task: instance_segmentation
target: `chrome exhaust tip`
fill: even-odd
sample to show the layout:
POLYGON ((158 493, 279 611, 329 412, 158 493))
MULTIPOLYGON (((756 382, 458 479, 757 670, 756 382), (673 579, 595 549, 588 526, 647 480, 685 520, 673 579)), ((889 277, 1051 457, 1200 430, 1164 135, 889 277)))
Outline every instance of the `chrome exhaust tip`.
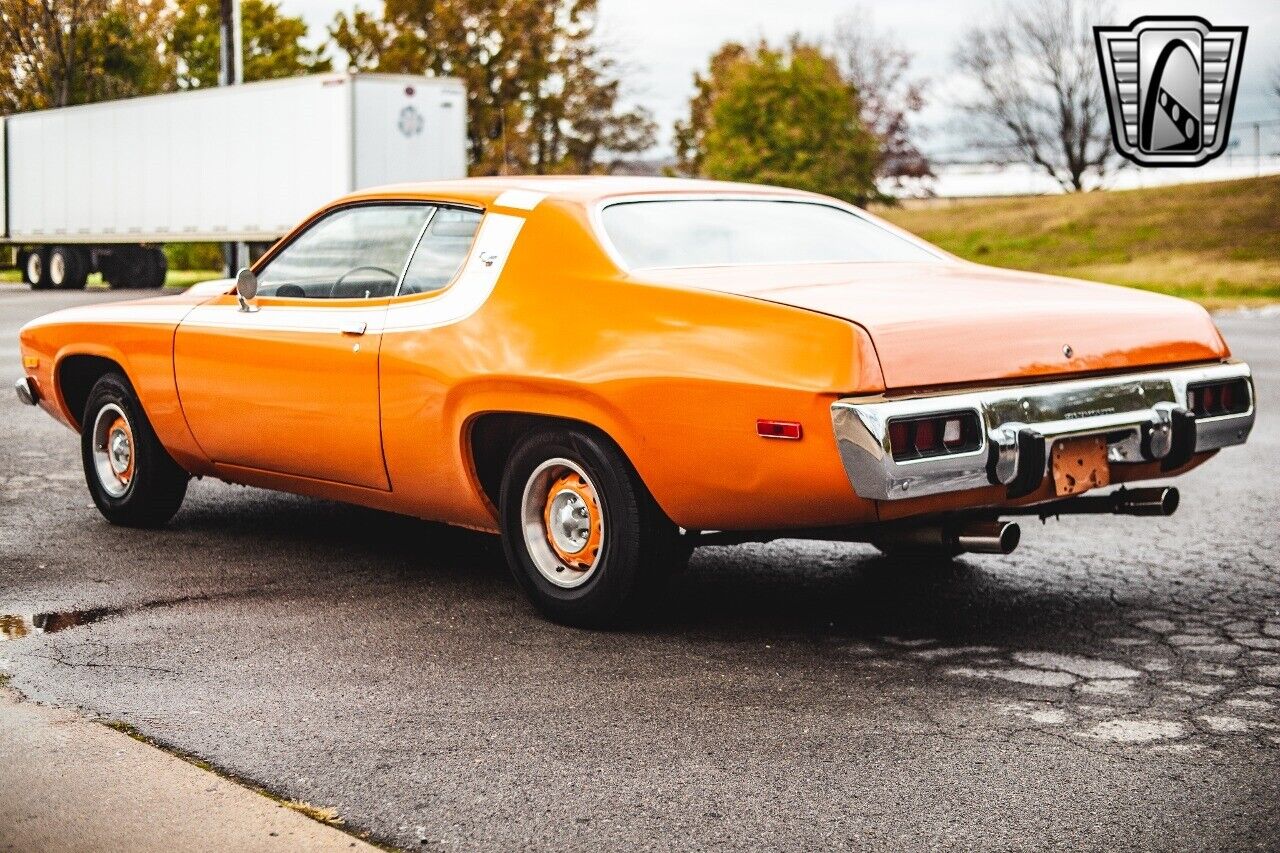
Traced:
POLYGON ((32 406, 37 404, 39 397, 35 384, 29 376, 23 376, 16 381, 15 386, 15 391, 19 401, 25 405, 32 406))
POLYGON ((871 542, 887 553, 910 555, 917 554, 924 555, 972 553, 1008 555, 1016 548, 1020 540, 1020 527, 1016 522, 997 520, 993 521, 949 522, 919 525, 894 526, 881 534, 871 542))
POLYGON ((1007 521, 968 523, 956 531, 956 547, 962 552, 1008 555, 1014 551, 1020 542, 1020 526, 1015 522, 1007 521))
POLYGON ((1124 489, 1117 492, 1114 513, 1119 514, 1137 516, 1170 516, 1176 512, 1180 502, 1180 495, 1177 487, 1151 487, 1150 488, 1124 489))

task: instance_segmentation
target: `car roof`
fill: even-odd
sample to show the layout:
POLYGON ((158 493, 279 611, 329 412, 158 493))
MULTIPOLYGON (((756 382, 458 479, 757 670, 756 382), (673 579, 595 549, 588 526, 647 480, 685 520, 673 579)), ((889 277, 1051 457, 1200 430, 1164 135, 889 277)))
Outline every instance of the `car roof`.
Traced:
POLYGON ((810 196, 821 198, 808 192, 763 185, 693 179, 632 176, 559 175, 555 176, 493 176, 444 181, 394 184, 358 191, 343 198, 342 202, 395 198, 434 199, 488 207, 492 205, 503 206, 499 199, 506 193, 512 193, 511 199, 525 193, 539 193, 545 197, 585 205, 617 196, 687 194, 742 194, 783 197, 810 196))

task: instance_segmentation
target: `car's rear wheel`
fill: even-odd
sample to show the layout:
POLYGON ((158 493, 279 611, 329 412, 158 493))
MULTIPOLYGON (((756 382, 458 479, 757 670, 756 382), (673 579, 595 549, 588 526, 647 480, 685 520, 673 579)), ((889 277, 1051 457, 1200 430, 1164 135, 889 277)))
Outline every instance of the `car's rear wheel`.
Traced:
POLYGON ((581 627, 609 627, 635 617, 643 608, 684 553, 676 526, 663 514, 620 450, 607 437, 583 429, 553 429, 531 433, 518 442, 508 460, 500 492, 500 513, 506 557, 517 580, 537 606, 554 621, 581 627))
POLYGON ((190 476, 173 461, 161 445, 126 378, 111 372, 97 381, 90 393, 82 421, 82 457, 88 488, 99 511, 110 523, 131 527, 158 527, 169 521, 181 505, 190 476))

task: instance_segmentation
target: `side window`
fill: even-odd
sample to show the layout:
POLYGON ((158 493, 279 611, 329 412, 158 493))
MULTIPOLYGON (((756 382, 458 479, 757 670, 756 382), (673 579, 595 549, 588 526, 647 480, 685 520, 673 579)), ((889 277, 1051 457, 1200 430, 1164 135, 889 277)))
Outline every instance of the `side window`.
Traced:
POLYGON ((429 205, 413 204, 384 204, 348 208, 336 211, 313 225, 273 258, 259 276, 259 291, 262 295, 299 298, 373 298, 393 295, 410 251, 435 208, 429 205))
POLYGON ((432 219, 418 244, 408 265, 400 293, 405 295, 439 290, 449 284, 462 265, 470 248, 482 217, 480 212, 460 209, 440 208, 432 219))

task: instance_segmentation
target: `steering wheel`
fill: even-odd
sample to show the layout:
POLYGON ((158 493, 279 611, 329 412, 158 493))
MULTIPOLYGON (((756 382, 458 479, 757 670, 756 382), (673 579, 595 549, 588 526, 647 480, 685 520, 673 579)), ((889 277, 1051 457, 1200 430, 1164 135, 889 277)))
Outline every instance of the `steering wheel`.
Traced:
POLYGON ((386 275, 394 281, 398 281, 399 275, 398 274, 384 268, 372 265, 363 265, 351 269, 340 276, 331 287, 327 298, 335 298, 340 287, 345 280, 354 274, 363 270, 370 270, 382 273, 386 275))

